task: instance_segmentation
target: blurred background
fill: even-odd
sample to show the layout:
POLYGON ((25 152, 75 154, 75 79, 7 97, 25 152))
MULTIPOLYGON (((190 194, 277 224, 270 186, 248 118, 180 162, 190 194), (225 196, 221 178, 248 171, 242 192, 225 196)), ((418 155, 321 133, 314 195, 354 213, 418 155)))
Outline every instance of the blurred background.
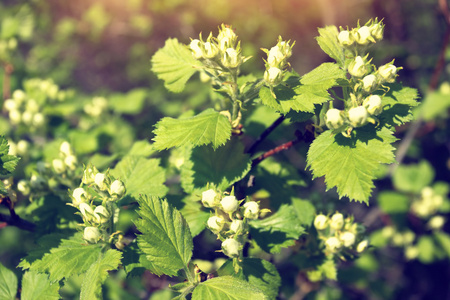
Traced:
MULTIPOLYGON (((0 92, 6 100, 15 89, 23 89, 25 80, 32 78, 50 79, 63 90, 74 90, 78 95, 71 108, 65 107, 58 111, 47 111, 56 129, 51 137, 62 137, 74 121, 70 120, 71 113, 83 110, 83 106, 94 96, 103 96, 112 100, 112 110, 120 115, 121 129, 119 136, 112 136, 116 127, 97 129, 98 140, 91 146, 78 146, 75 141, 84 140, 94 125, 83 125, 77 134, 71 133, 70 138, 78 154, 91 155, 98 152, 106 155, 126 150, 135 139, 149 139, 154 124, 163 116, 177 116, 190 109, 200 110, 209 105, 207 92, 202 92, 196 83, 188 84, 185 93, 176 95, 165 91, 161 82, 151 72, 150 59, 169 37, 174 37, 187 44, 201 32, 205 38, 212 31, 216 36, 218 26, 223 23, 232 25, 240 39, 244 55, 254 57, 244 65, 242 73, 256 72, 261 75, 264 71, 263 52, 259 48, 270 48, 275 45, 279 35, 296 42, 290 62, 293 69, 301 75, 330 59, 320 49, 315 40, 318 26, 333 25, 352 28, 376 17, 386 24, 385 39, 376 45, 371 53, 375 57, 373 63, 380 66, 395 58, 395 65, 403 67, 398 76, 405 86, 416 87, 423 98, 431 94, 430 84, 446 34, 446 21, 438 0, 231 0, 224 1, 192 0, 85 0, 71 1, 49 0, 0 0, 0 92), (133 94, 132 108, 117 104, 133 94), (68 117, 69 121, 62 126, 61 117, 68 117)), ((450 277, 450 243, 448 239, 440 244, 442 254, 433 254, 434 243, 424 246, 432 254, 413 259, 404 256, 402 247, 396 246, 362 258, 356 265, 344 265, 344 270, 339 272, 339 282, 329 282, 328 287, 313 295, 319 299, 450 299, 449 285, 450 277)), ((425 160, 433 175, 417 182, 425 185, 440 181, 449 183, 450 153, 447 107, 443 107, 422 122, 415 139, 407 149, 404 162, 416 164, 425 160)), ((389 209, 373 200, 370 208, 352 203, 355 213, 371 219, 366 222, 380 246, 389 246, 386 236, 382 237, 381 230, 388 222, 381 222, 380 210, 389 213, 389 209)), ((438 84, 431 89, 442 87, 438 96, 449 100, 450 89, 448 85, 450 52, 445 50, 438 84)), ((292 278, 293 283, 302 293, 291 291, 295 300, 320 287, 308 285, 298 278, 292 278)), ((6 252, 19 246, 11 242, 1 251, 2 261, 17 259, 6 252)), ((2 118, 0 134, 20 135, 2 118)), ((397 189, 389 180, 379 181, 380 187, 397 189)), ((399 130, 399 139, 409 131, 407 127, 399 130)), ((0 235, 1 241, 9 241, 4 230, 0 235)), ((339 205, 349 204, 344 199, 339 205)), ((358 221, 364 223, 365 219, 361 216, 358 221)))

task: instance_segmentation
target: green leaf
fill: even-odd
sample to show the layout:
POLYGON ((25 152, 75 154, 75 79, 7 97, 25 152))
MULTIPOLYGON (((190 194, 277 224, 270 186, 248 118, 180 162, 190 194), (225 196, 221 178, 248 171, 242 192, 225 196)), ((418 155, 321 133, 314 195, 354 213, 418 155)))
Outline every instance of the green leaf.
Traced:
POLYGON ((123 181, 126 188, 126 194, 125 198, 121 200, 121 204, 137 201, 141 194, 143 194, 160 197, 164 196, 167 193, 168 189, 164 184, 166 176, 165 175, 165 170, 159 166, 160 160, 158 159, 150 159, 140 156, 127 155, 119 162, 111 172, 114 177, 123 181))
POLYGON ((345 61, 344 52, 342 47, 340 46, 337 38, 339 33, 336 26, 326 26, 326 27, 318 29, 320 37, 315 37, 317 41, 322 50, 332 58, 338 63, 340 67, 344 67, 345 61))
POLYGON ((380 207, 383 212, 390 214, 401 213, 405 213, 409 210, 410 206, 410 200, 408 196, 390 191, 386 191, 379 193, 377 201, 380 207))
POLYGON ((134 155, 139 156, 148 157, 155 153, 156 152, 152 144, 151 144, 146 140, 141 140, 135 142, 132 147, 127 154, 128 155, 134 155))
POLYGON ((393 128, 400 125, 407 123, 413 119, 412 108, 420 104, 417 102, 418 94, 417 90, 409 87, 404 87, 400 84, 396 83, 397 84, 388 85, 389 90, 387 94, 382 97, 383 111, 379 118, 381 123, 393 128))
POLYGON ((432 237, 427 235, 425 235, 420 237, 417 243, 417 248, 418 246, 419 252, 418 259, 421 263, 426 264, 433 262, 436 253, 435 252, 435 244, 432 237))
POLYGON ((0 263, 0 299, 5 299, 5 300, 9 299, 13 300, 16 299, 17 290, 18 286, 18 281, 16 276, 13 271, 10 270, 5 267, 0 263))
POLYGON ((126 94, 114 94, 109 97, 109 102, 115 111, 119 113, 132 114, 137 114, 141 112, 148 94, 148 92, 146 89, 138 88, 132 90, 126 94))
POLYGON ((110 248, 107 252, 98 257, 97 261, 92 264, 86 273, 82 283, 81 288, 80 299, 84 299, 88 300, 95 299, 102 299, 101 290, 101 286, 108 277, 108 271, 115 270, 117 269, 121 261, 122 256, 121 252, 110 248))
POLYGON ((165 46, 157 51, 151 59, 152 65, 152 71, 155 72, 158 78, 164 80, 165 86, 169 91, 177 93, 182 91, 184 88, 186 83, 202 64, 198 61, 194 59, 189 49, 183 44, 179 43, 177 39, 167 39, 165 45, 165 46))
POLYGON ((294 208, 290 205, 283 204, 276 213, 262 220, 255 220, 250 222, 251 230, 251 234, 257 244, 265 251, 271 253, 279 253, 282 248, 292 246, 295 242, 305 231, 300 222, 294 208))
POLYGON ((217 299, 237 300, 260 299, 262 300, 267 298, 262 291, 255 287, 251 284, 243 280, 241 280, 231 276, 222 276, 220 277, 213 278, 199 284, 194 290, 192 296, 192 300, 217 299))
POLYGON ((139 247, 146 257, 154 266, 150 271, 157 275, 165 274, 171 276, 177 275, 177 271, 187 267, 192 255, 193 244, 191 235, 188 224, 179 211, 169 205, 166 200, 161 200, 155 197, 150 197, 144 196, 139 199, 140 208, 139 215, 142 217, 136 221, 137 228, 142 234, 138 236, 138 243, 139 247))
POLYGON ((206 226, 206 222, 210 216, 210 213, 203 210, 203 206, 200 202, 200 197, 194 194, 192 194, 180 200, 169 198, 168 201, 176 207, 181 213, 186 220, 189 226, 192 237, 196 236, 203 231, 206 226))
POLYGON ((175 119, 168 117, 162 118, 156 125, 154 142, 154 149, 161 150, 187 145, 191 145, 194 147, 205 145, 212 144, 215 149, 224 144, 231 137, 231 125, 227 117, 212 109, 208 109, 193 117, 182 119, 175 119))
POLYGON ((346 196, 353 200, 364 202, 367 204, 374 184, 375 173, 380 164, 386 164, 394 162, 394 149, 391 144, 396 140, 391 131, 385 128, 380 129, 377 131, 370 125, 356 129, 356 133, 352 138, 347 138, 339 134, 334 134, 329 130, 324 132, 313 141, 307 155, 307 166, 312 170, 314 178, 325 176, 325 180, 328 190, 336 186, 340 198, 346 196))
POLYGON ((304 226, 311 226, 312 223, 315 217, 316 211, 315 207, 311 202, 311 201, 299 199, 300 198, 293 198, 292 201, 292 205, 296 212, 299 220, 300 224, 304 226))
POLYGON ((47 274, 29 271, 24 274, 22 281, 22 289, 21 298, 29 300, 57 300, 61 298, 58 292, 60 287, 58 283, 52 283, 49 279, 47 274))
POLYGON ((283 114, 288 114, 291 110, 314 113, 315 104, 321 104, 332 99, 327 90, 345 80, 345 73, 336 63, 324 63, 319 66, 302 77, 299 82, 297 76, 290 76, 286 82, 288 86, 280 85, 274 88, 275 98, 273 96, 269 88, 265 87, 261 88, 259 94, 263 104, 273 108, 283 114))
POLYGON ((396 189, 400 191, 407 192, 419 193, 424 187, 429 186, 432 182, 434 178, 435 174, 433 167, 427 161, 423 160, 417 164, 405 165, 401 165, 397 167, 393 175, 393 183, 396 189))
POLYGON ((430 121, 434 119, 439 117, 444 118, 448 118, 448 110, 450 107, 450 98, 449 94, 440 92, 429 92, 426 96, 421 105, 418 109, 419 109, 422 116, 425 121, 430 121))
POLYGON ((268 299, 276 299, 281 282, 281 278, 275 266, 269 262, 265 260, 257 258, 244 258, 240 265, 242 268, 238 274, 235 273, 233 265, 233 260, 229 259, 223 264, 217 272, 219 276, 224 276, 228 275, 245 280, 262 291, 266 295, 268 299))
POLYGON ((7 175, 11 174, 15 169, 20 158, 17 157, 13 155, 9 155, 8 153, 9 151, 9 147, 8 142, 4 136, 0 136, 0 175, 6 176, 7 175))
POLYGON ((83 240, 81 232, 68 239, 63 239, 58 247, 52 249, 39 260, 34 261, 31 265, 30 269, 41 273, 48 272, 50 275, 49 279, 53 282, 78 274, 86 272, 89 268, 98 258, 101 252, 101 244, 88 244, 83 240))
POLYGON ((233 138, 223 146, 214 150, 209 147, 205 146, 187 150, 185 161, 181 168, 181 180, 183 189, 189 193, 196 189, 201 189, 207 186, 208 183, 213 184, 219 189, 224 190, 234 183, 243 178, 250 171, 251 165, 250 156, 244 153, 244 146, 238 138, 233 138))

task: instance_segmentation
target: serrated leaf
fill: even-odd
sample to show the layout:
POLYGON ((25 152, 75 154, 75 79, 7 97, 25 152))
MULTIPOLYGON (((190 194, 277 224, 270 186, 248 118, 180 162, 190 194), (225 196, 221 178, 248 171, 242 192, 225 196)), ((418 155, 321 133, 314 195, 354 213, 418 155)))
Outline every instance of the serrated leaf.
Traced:
POLYGON ((22 289, 21 298, 29 300, 57 300, 61 298, 58 292, 60 287, 58 283, 53 283, 48 279, 48 274, 42 273, 32 272, 34 271, 29 271, 24 274, 22 281, 22 289))
POLYGON ((339 45, 338 38, 338 34, 339 34, 338 30, 336 26, 326 26, 326 27, 318 29, 320 36, 316 37, 318 43, 322 50, 337 62, 342 68, 345 64, 345 60, 343 48, 339 45))
POLYGON ((261 88, 259 95, 263 104, 273 108, 283 114, 288 114, 291 110, 314 113, 315 104, 321 104, 332 99, 328 91, 331 87, 338 85, 338 82, 345 80, 345 73, 336 63, 323 63, 318 67, 303 76, 300 80, 295 76, 289 77, 286 82, 288 86, 280 85, 274 88, 275 99, 269 88, 265 87, 261 88))
POLYGON ((3 299, 8 300, 8 299, 12 300, 16 299, 17 290, 18 286, 18 282, 17 277, 14 273, 14 272, 10 270, 5 267, 0 263, 0 299, 3 299))
POLYGON ((312 223, 315 217, 316 211, 315 207, 311 202, 311 201, 299 199, 300 198, 293 198, 292 201, 292 205, 295 210, 297 214, 300 224, 306 226, 310 226, 312 223))
POLYGON ((187 192, 191 192, 195 189, 201 189, 207 186, 208 183, 213 184, 218 188, 224 190, 237 181, 243 178, 249 171, 251 167, 251 163, 249 155, 244 153, 244 146, 237 138, 233 138, 225 145, 214 150, 206 146, 194 148, 186 151, 186 156, 185 161, 181 169, 181 180, 183 189, 187 192))
POLYGON ((231 125, 227 117, 212 109, 208 109, 193 117, 182 119, 175 119, 168 117, 161 119, 155 126, 154 149, 161 150, 187 145, 191 145, 194 147, 211 144, 215 149, 224 144, 231 137, 231 125))
POLYGON ((394 185, 397 190, 405 192, 412 192, 418 194, 424 187, 429 186, 432 182, 434 178, 435 174, 434 170, 430 163, 422 159, 418 164, 405 165, 403 164, 398 166, 393 174, 392 180, 394 185))
POLYGON ((393 128, 400 125, 407 123, 413 119, 412 108, 420 104, 417 102, 418 94, 416 89, 405 87, 398 83, 394 84, 388 86, 389 90, 387 94, 382 98, 383 110, 382 114, 379 117, 381 123, 393 128))
POLYGON ((194 194, 178 200, 174 197, 175 199, 171 198, 170 197, 168 201, 176 207, 180 211, 182 215, 186 220, 189 226, 192 237, 195 237, 205 229, 207 220, 210 216, 210 213, 203 210, 203 206, 200 202, 200 197, 194 194))
POLYGON ((152 64, 152 71, 155 72, 158 78, 164 80, 164 85, 169 91, 177 93, 182 91, 184 88, 186 83, 189 79, 197 70, 196 68, 201 67, 201 63, 193 58, 191 52, 186 45, 179 43, 177 39, 167 39, 163 48, 159 49, 154 55, 151 60, 152 64))
POLYGON ((249 283, 243 280, 238 279, 231 276, 222 276, 220 277, 212 278, 197 285, 192 295, 192 300, 216 299, 239 300, 243 300, 256 299, 260 300, 267 299, 263 292, 249 283))
POLYGON ((15 169, 20 158, 13 155, 9 155, 8 153, 9 151, 9 147, 8 142, 5 137, 1 136, 0 137, 0 175, 6 176, 7 175, 11 174, 15 169))
POLYGON ((86 273, 83 280, 81 287, 80 299, 90 300, 93 299, 102 299, 101 292, 101 286, 104 282, 108 275, 108 271, 115 270, 117 269, 121 261, 122 256, 121 252, 110 248, 107 252, 98 257, 97 261, 92 264, 86 273))
POLYGON ((49 278, 52 282, 67 278, 73 275, 80 274, 86 272, 93 263, 97 260, 101 250, 101 244, 88 244, 83 240, 81 232, 68 239, 63 239, 58 247, 52 249, 39 260, 34 261, 31 265, 30 269, 41 273, 47 272, 50 274, 49 278))
POLYGON ((339 134, 334 134, 329 130, 324 132, 315 139, 311 145, 307 155, 307 166, 312 170, 314 178, 325 176, 325 180, 328 190, 336 186, 340 198, 346 196, 353 200, 364 202, 367 204, 371 191, 374 186, 375 172, 380 164, 388 164, 394 162, 394 156, 392 143, 396 140, 391 131, 385 128, 376 131, 372 126, 367 126, 356 129, 356 134, 351 138, 347 138, 339 134))
POLYGON ((165 274, 171 276, 177 275, 177 271, 187 267, 192 255, 193 244, 191 235, 188 224, 179 211, 168 204, 166 200, 161 200, 155 197, 148 197, 144 196, 139 199, 140 208, 139 215, 142 217, 136 221, 137 228, 142 234, 138 235, 138 243, 139 247, 146 257, 154 266, 150 271, 157 275, 165 274))
POLYGON ((276 299, 281 282, 281 278, 275 266, 269 262, 265 260, 257 258, 244 258, 240 264, 242 268, 239 273, 235 273, 233 265, 233 260, 229 259, 223 264, 217 272, 219 276, 224 276, 228 275, 245 280, 262 291, 266 295, 268 299, 276 299))
POLYGON ((290 205, 283 204, 278 210, 278 211, 269 217, 261 220, 255 220, 250 222, 252 236, 258 245, 265 251, 271 253, 278 253, 283 247, 287 247, 293 245, 300 235, 305 232, 304 228, 300 225, 300 222, 294 208, 290 205))
POLYGON ((127 155, 119 162, 111 172, 113 176, 123 181, 126 188, 126 194, 125 198, 121 200, 121 204, 128 203, 132 201, 137 201, 141 194, 144 194, 153 196, 162 197, 167 193, 168 189, 164 184, 166 176, 165 175, 165 170, 159 166, 161 160, 157 159, 148 159, 142 156, 127 155))

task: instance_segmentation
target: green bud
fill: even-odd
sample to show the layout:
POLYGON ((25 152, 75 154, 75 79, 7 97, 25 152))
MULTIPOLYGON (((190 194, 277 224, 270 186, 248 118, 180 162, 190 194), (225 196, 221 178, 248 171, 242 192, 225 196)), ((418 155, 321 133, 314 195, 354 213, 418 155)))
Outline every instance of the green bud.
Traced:
POLYGON ((363 103, 363 105, 367 110, 367 112, 371 115, 378 116, 383 110, 381 97, 377 95, 371 95, 365 99, 363 103))
POLYGON ((355 40, 353 35, 352 32, 351 32, 347 30, 343 30, 339 33, 338 38, 339 44, 344 47, 348 47, 354 44, 355 40))
POLYGON ((243 206, 244 214, 243 212, 245 218, 252 219, 258 219, 259 215, 259 205, 257 202, 253 201, 247 201, 243 206))
POLYGON ((219 48, 214 43, 208 42, 206 42, 203 44, 204 50, 203 54, 204 58, 211 59, 215 58, 219 53, 219 48))
POLYGON ((369 244, 367 240, 364 240, 357 244, 356 251, 359 253, 361 253, 367 249, 368 245, 369 244))
POLYGON ((395 82, 396 75, 397 71, 397 67, 394 65, 390 63, 388 64, 386 64, 378 68, 378 73, 379 75, 383 80, 385 82, 391 83, 395 82))
POLYGON ((241 64, 242 60, 241 54, 235 49, 233 48, 227 48, 222 58, 222 62, 223 66, 227 68, 232 69, 236 68, 241 64))
POLYGON ((235 221, 234 219, 230 225, 230 230, 235 233, 242 233, 244 230, 244 222, 241 220, 235 219, 235 221))
POLYGON ((52 166, 56 174, 60 174, 64 173, 66 169, 66 165, 64 163, 61 159, 54 159, 52 162, 52 166))
POLYGON ((232 213, 236 211, 239 206, 239 203, 235 196, 227 196, 223 197, 220 203, 224 212, 228 213, 232 213))
POLYGON ((375 23, 369 27, 370 32, 373 38, 377 41, 379 41, 383 39, 384 27, 381 23, 375 23))
POLYGON ((337 129, 341 127, 345 124, 345 121, 343 117, 343 112, 337 109, 333 109, 335 108, 328 110, 325 116, 325 121, 328 128, 333 129, 337 129))
POLYGON ((111 215, 107 209, 104 206, 100 205, 96 207, 93 212, 94 216, 96 219, 98 223, 103 224, 109 221, 111 215))
POLYGON ((354 107, 350 109, 349 108, 348 114, 350 125, 354 127, 359 127, 364 125, 367 124, 369 115, 365 107, 361 106, 357 106, 359 107, 354 107))
POLYGON ((363 87, 364 91, 369 92, 370 92, 376 89, 377 85, 377 77, 373 74, 371 74, 366 76, 362 79, 363 87))
POLYGON ((111 184, 110 189, 110 193, 111 195, 115 195, 119 198, 123 196, 125 192, 125 187, 121 181, 117 180, 116 180, 111 184))
POLYGON ((101 191, 105 191, 107 189, 106 182, 106 178, 105 174, 101 173, 97 173, 95 176, 94 181, 97 186, 101 191))
POLYGON ((73 200, 73 204, 76 206, 78 206, 82 203, 83 203, 87 202, 88 198, 87 192, 84 189, 80 187, 75 189, 74 188, 72 195, 73 200))
POLYGON ((225 221, 222 217, 216 216, 212 216, 208 219, 207 224, 208 228, 215 233, 217 233, 221 231, 225 223, 225 221))
POLYGON ((265 71, 264 76, 264 78, 265 82, 271 86, 276 86, 282 82, 283 78, 283 71, 278 68, 274 67, 270 67, 269 69, 265 71))
POLYGON ((340 213, 335 213, 331 218, 330 223, 330 227, 335 230, 341 230, 344 224, 344 219, 342 214, 340 213))
POLYGON ((225 255, 226 255, 229 257, 237 257, 239 256, 239 252, 241 245, 239 242, 234 239, 230 239, 230 238, 222 242, 222 249, 225 255))
POLYGON ((349 65, 348 67, 348 71, 350 74, 351 75, 355 77, 362 77, 367 73, 368 69, 363 58, 361 56, 357 56, 349 65))
POLYGON ((92 208, 89 204, 83 202, 79 204, 79 209, 83 217, 83 219, 89 222, 89 221, 93 221, 97 218, 94 216, 94 212, 92 208))
POLYGON ((83 238, 89 243, 91 244, 95 244, 100 240, 101 236, 100 230, 98 228, 94 227, 86 227, 84 230, 83 238))
POLYGON ((202 192, 202 204, 206 207, 215 207, 218 205, 216 197, 217 197, 217 194, 213 189, 209 189, 209 190, 202 192))
POLYGON ((316 216, 314 220, 314 227, 318 230, 323 230, 327 228, 328 226, 328 217, 322 214, 320 214, 316 216))

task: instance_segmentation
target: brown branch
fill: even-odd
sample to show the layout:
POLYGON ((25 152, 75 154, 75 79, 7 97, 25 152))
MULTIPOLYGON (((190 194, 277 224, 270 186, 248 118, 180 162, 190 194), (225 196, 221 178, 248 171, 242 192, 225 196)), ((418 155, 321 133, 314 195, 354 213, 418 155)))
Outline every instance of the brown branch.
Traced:
POLYGON ((10 79, 12 72, 13 74, 14 69, 12 64, 5 62, 3 68, 4 68, 3 83, 3 100, 5 100, 11 97, 11 88, 10 79))
POLYGON ((302 137, 300 136, 295 139, 278 146, 264 153, 258 157, 252 160, 252 168, 259 164, 261 162, 265 159, 284 150, 290 149, 290 148, 296 144, 301 141, 302 137))
POLYGON ((278 119, 274 121, 274 123, 264 130, 262 133, 249 149, 245 152, 253 155, 256 149, 267 136, 274 130, 284 121, 285 117, 286 116, 281 115, 278 119))
POLYGON ((29 231, 33 231, 36 229, 36 225, 33 223, 23 219, 19 217, 16 213, 14 209, 14 204, 8 196, 4 197, 0 195, 0 204, 2 204, 8 208, 10 215, 8 216, 9 215, 0 214, 0 223, 4 223, 5 224, 0 224, 1 229, 2 228, 8 225, 13 226, 15 226, 21 229, 29 231))

